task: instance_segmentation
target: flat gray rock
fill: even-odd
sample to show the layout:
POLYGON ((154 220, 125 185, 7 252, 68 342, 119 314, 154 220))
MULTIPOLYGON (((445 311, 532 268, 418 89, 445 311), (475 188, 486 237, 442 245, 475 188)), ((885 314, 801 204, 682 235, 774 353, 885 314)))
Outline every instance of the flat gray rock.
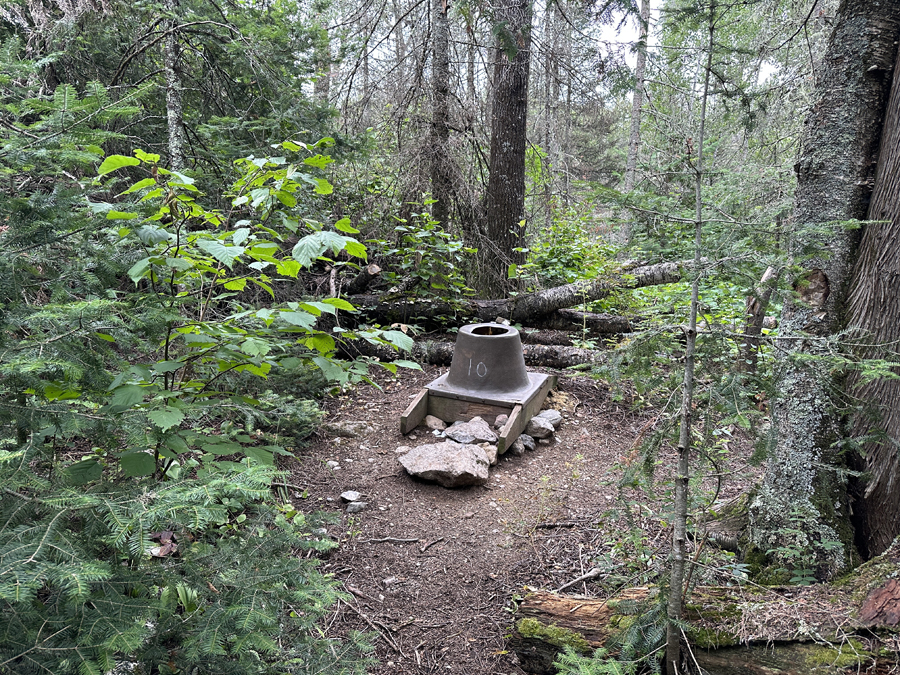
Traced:
POLYGON ((562 415, 559 411, 550 409, 539 412, 539 414, 534 417, 545 419, 551 423, 555 430, 559 428, 563 421, 562 415))
POLYGON ((345 502, 354 502, 359 501, 361 495, 358 491, 349 490, 341 493, 340 498, 345 502))
POLYGON ((544 439, 552 436, 555 430, 553 424, 547 419, 537 416, 529 420, 525 433, 530 436, 537 439, 544 439))
POLYGON ((503 426, 507 423, 508 419, 508 415, 502 414, 496 417, 494 424, 494 428, 498 430, 502 429, 503 426))
POLYGON ((482 418, 478 417, 474 417, 469 422, 456 422, 445 430, 445 436, 461 444, 482 443, 480 442, 494 443, 498 440, 498 436, 482 418))
POLYGON ((368 502, 355 501, 348 504, 346 508, 347 513, 351 514, 358 513, 364 510, 368 506, 368 502))
POLYGON ((424 480, 435 482, 444 487, 451 488, 485 484, 488 480, 490 460, 483 449, 476 445, 457 443, 453 441, 445 441, 441 443, 418 446, 399 458, 399 462, 409 474, 424 480))

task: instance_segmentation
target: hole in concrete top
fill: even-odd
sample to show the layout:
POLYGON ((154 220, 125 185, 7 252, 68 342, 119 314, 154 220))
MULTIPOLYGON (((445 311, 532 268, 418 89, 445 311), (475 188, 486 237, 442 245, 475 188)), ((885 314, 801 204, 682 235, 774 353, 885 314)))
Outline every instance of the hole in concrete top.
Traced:
POLYGON ((471 330, 472 334, 483 335, 501 335, 511 332, 508 328, 497 326, 480 326, 471 330))

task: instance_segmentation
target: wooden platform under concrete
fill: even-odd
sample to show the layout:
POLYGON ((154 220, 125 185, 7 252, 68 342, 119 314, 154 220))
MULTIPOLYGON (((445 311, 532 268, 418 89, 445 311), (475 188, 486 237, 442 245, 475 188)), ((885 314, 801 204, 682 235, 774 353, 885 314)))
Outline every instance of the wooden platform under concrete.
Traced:
POLYGON ((525 429, 529 421, 540 411, 548 393, 557 386, 557 376, 538 374, 544 379, 524 401, 511 401, 505 402, 494 396, 487 400, 471 396, 447 396, 424 389, 418 394, 401 416, 400 431, 405 435, 417 427, 427 415, 432 415, 449 424, 458 421, 468 421, 475 417, 480 417, 492 426, 499 415, 508 415, 508 420, 499 433, 498 454, 503 454, 525 429))

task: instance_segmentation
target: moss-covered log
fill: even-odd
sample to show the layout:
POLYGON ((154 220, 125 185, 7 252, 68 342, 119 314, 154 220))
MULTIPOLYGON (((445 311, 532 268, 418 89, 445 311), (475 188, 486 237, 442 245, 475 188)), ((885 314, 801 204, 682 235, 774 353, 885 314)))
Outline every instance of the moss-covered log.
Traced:
MULTIPOLYGON (((684 620, 689 623, 687 661, 712 675, 800 675, 864 671, 875 666, 900 666, 897 638, 900 628, 900 539, 884 555, 858 568, 853 574, 833 583, 802 587, 763 587, 748 584, 730 587, 698 587, 685 599, 684 620)), ((656 588, 631 588, 607 599, 533 591, 519 607, 515 629, 509 643, 527 673, 554 674, 553 659, 567 645, 585 654, 608 644, 636 620, 636 616, 656 602, 656 588)))

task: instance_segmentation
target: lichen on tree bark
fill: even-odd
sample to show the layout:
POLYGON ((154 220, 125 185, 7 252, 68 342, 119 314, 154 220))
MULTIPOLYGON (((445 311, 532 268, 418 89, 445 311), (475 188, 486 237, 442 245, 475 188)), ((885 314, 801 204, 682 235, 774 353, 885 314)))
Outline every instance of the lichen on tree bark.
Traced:
POLYGON ((751 541, 763 551, 772 551, 776 563, 786 566, 813 563, 820 577, 832 576, 849 566, 853 549, 843 463, 836 441, 840 438, 839 418, 831 401, 839 386, 828 360, 828 340, 841 328, 844 303, 858 237, 847 221, 865 219, 897 38, 900 33, 900 2, 896 0, 878 4, 861 0, 843 0, 837 12, 836 26, 817 74, 815 101, 807 116, 798 171, 798 184, 790 249, 797 269, 792 285, 793 293, 784 301, 777 350, 776 398, 773 402, 773 430, 777 437, 768 462, 765 480, 751 508, 751 541), (796 558, 797 550, 814 554, 814 560, 796 558))

